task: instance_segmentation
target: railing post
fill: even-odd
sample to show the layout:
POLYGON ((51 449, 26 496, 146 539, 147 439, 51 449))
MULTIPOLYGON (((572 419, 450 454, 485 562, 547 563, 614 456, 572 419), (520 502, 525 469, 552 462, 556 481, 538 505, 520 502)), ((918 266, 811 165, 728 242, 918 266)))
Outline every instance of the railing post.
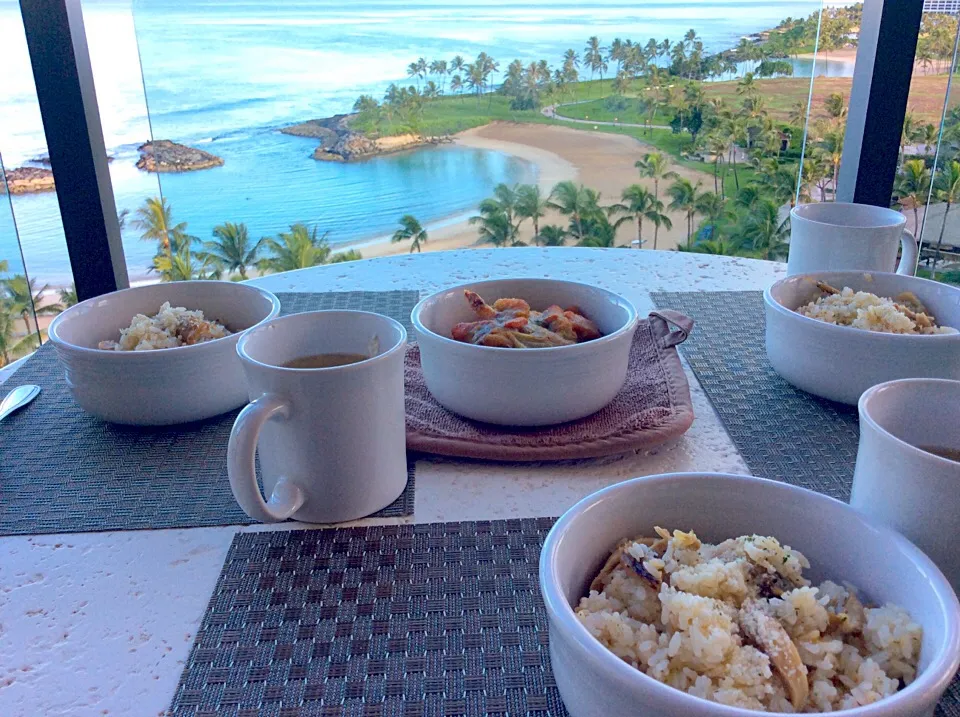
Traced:
POLYGON ((900 141, 912 76, 923 8, 923 0, 864 0, 862 18, 836 195, 837 201, 847 201, 889 207, 896 176, 900 141))
POLYGON ((78 297, 81 300, 129 286, 120 232, 79 0, 20 0, 23 22, 62 219, 67 246, 78 297))

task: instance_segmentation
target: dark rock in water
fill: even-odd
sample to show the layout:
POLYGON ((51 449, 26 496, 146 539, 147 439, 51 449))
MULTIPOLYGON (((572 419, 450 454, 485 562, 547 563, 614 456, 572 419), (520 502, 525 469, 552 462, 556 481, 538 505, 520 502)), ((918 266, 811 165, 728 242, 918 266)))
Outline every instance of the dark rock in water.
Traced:
POLYGON ((157 140, 152 142, 148 142, 138 147, 141 156, 135 165, 140 169, 151 172, 180 172, 197 170, 220 166, 224 164, 224 160, 210 153, 166 140, 157 140))
POLYGON ((50 169, 35 167, 21 167, 5 171, 5 184, 0 184, 0 194, 4 194, 8 191, 12 194, 23 194, 50 191, 55 189, 53 174, 50 169))
POLYGON ((280 129, 282 133, 319 139, 321 142, 312 155, 315 160, 341 162, 381 155, 449 141, 449 137, 424 137, 420 135, 411 134, 383 137, 369 137, 350 128, 350 120, 357 115, 345 115, 341 114, 326 118, 315 119, 280 129))

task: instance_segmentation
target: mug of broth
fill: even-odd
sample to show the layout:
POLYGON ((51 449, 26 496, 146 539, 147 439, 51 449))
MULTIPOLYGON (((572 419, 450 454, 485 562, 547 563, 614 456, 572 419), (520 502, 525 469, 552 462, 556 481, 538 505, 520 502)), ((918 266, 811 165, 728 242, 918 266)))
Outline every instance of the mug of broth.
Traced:
POLYGON ((237 345, 251 402, 236 418, 228 444, 228 472, 232 490, 239 505, 250 517, 265 522, 293 519, 308 522, 340 522, 366 516, 391 504, 403 491, 407 481, 403 371, 406 331, 397 321, 377 314, 354 311, 319 311, 280 317, 264 323, 243 335, 237 345), (258 453, 265 496, 260 491, 256 479, 255 458, 258 453))
POLYGON ((859 398, 860 438, 850 502, 851 506, 874 517, 900 532, 929 555, 960 594, 960 554, 955 541, 960 532, 960 381, 916 378, 885 382, 869 389, 859 398))

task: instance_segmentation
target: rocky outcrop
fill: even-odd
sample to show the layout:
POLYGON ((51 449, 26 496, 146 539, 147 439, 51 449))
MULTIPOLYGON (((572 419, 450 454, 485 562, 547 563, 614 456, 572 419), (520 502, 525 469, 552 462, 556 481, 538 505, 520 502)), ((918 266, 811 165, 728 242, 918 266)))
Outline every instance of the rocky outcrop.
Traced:
POLYGON ((0 194, 4 194, 8 191, 12 194, 23 194, 50 191, 55 189, 53 174, 50 169, 34 167, 21 167, 5 171, 5 186, 0 183, 0 194))
POLYGON ((280 129, 282 133, 319 139, 320 143, 311 156, 315 159, 325 161, 343 162, 391 153, 428 145, 452 141, 449 137, 425 137, 413 134, 408 134, 383 137, 371 137, 350 128, 350 121, 356 115, 348 114, 340 114, 331 117, 311 120, 280 129))
POLYGON ((347 132, 346 128, 341 127, 341 123, 349 117, 349 115, 336 115, 328 118, 309 120, 305 122, 279 129, 283 133, 303 137, 319 139, 321 143, 319 147, 332 147, 339 141, 341 133, 347 132))
POLYGON ((139 169, 151 172, 181 172, 199 170, 224 165, 223 159, 205 151, 183 145, 167 140, 157 140, 152 142, 148 142, 137 148, 141 155, 136 165, 139 169))

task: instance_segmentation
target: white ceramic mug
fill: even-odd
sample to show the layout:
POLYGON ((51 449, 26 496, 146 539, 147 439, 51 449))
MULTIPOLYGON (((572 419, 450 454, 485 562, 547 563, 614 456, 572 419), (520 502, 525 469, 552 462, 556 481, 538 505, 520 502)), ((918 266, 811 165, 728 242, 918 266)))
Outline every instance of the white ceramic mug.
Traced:
POLYGON ((798 205, 791 210, 791 228, 787 275, 803 274, 824 271, 856 270, 882 272, 894 272, 913 275, 916 269, 918 254, 918 244, 913 234, 905 230, 906 216, 889 208, 850 203, 827 202, 798 205), (897 247, 902 247, 901 261, 897 266, 897 247))
POLYGON ((864 392, 859 401, 860 439, 850 505, 900 532, 929 555, 960 594, 960 550, 956 544, 960 534, 960 463, 921 449, 932 446, 960 451, 960 381, 936 379, 905 379, 879 384, 864 392))
POLYGON ((340 522, 366 516, 392 503, 403 491, 407 481, 403 365, 407 334, 401 323, 373 313, 350 311, 319 311, 272 319, 244 335, 237 346, 252 403, 242 409, 232 429, 228 449, 228 472, 232 491, 241 508, 253 519, 268 522, 292 519, 308 522, 340 522), (284 364, 298 358, 327 353, 370 354, 373 345, 373 357, 351 364, 326 368, 283 368, 284 364), (266 500, 260 492, 255 474, 255 456, 258 452, 266 500))

